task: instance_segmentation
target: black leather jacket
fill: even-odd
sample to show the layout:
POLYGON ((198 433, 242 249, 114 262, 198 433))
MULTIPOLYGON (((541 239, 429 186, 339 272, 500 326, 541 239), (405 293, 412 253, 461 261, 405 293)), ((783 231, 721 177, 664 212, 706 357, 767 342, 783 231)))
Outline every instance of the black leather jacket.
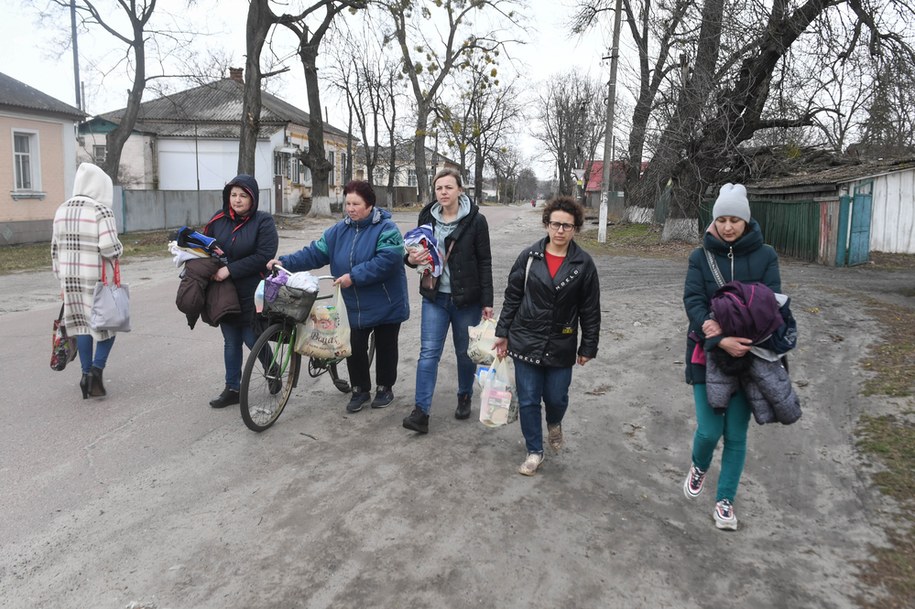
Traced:
MULTIPOLYGON (((479 304, 484 308, 493 306, 492 260, 489 237, 488 223, 476 204, 471 204, 470 213, 459 221, 457 228, 445 239, 443 251, 447 252, 453 241, 454 245, 448 258, 448 267, 450 272, 451 292, 452 300, 457 307, 479 304)), ((425 206, 420 212, 417 225, 430 224, 435 225, 436 221, 431 212, 434 201, 425 206)), ((435 288, 431 289, 420 287, 420 292, 423 297, 433 300, 437 294, 437 283, 435 288)))
POLYGON ((508 337, 507 353, 512 357, 534 365, 553 367, 570 367, 575 364, 577 355, 593 358, 597 354, 601 319, 599 282, 597 271, 592 258, 573 241, 555 278, 550 277, 544 254, 548 236, 521 252, 510 271, 504 297, 503 307, 495 333, 497 337, 508 337), (526 274, 528 259, 532 262, 526 274), (579 327, 582 332, 579 346, 579 327))

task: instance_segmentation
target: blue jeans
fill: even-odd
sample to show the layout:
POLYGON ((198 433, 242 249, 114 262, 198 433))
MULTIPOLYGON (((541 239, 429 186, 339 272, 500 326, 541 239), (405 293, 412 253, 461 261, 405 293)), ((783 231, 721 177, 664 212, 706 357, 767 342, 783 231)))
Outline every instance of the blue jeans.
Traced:
POLYGON ((103 341, 98 341, 93 358, 93 354, 94 338, 89 334, 81 334, 76 336, 77 344, 77 349, 80 361, 82 373, 88 374, 92 366, 100 369, 104 369, 115 339, 115 335, 103 341))
POLYGON ((429 414, 436 383, 438 368, 449 326, 451 327, 454 347, 457 360, 458 384, 458 395, 472 395, 476 365, 467 354, 469 342, 468 328, 479 323, 482 316, 482 305, 477 304, 460 307, 455 306, 449 293, 438 293, 434 302, 423 297, 421 319, 421 343, 416 375, 415 403, 425 414, 429 414))
POLYGON ((220 325, 224 340, 225 385, 236 391, 240 390, 241 370, 243 359, 242 343, 250 349, 254 344, 256 340, 254 329, 250 324, 238 325, 224 323, 220 325))
POLYGON ((716 500, 727 499, 734 501, 745 462, 748 430, 751 414, 751 409, 742 390, 733 395, 724 414, 716 414, 707 401, 706 384, 694 384, 693 389, 698 425, 694 436, 692 452, 692 463, 705 472, 709 469, 715 449, 720 439, 724 438, 716 500))
POLYGON ((561 423, 568 406, 568 391, 572 377, 572 367, 559 368, 534 365, 515 359, 514 361, 516 390, 518 395, 520 424, 525 440, 528 453, 543 454, 543 444, 541 399, 545 408, 545 417, 548 425, 561 423))

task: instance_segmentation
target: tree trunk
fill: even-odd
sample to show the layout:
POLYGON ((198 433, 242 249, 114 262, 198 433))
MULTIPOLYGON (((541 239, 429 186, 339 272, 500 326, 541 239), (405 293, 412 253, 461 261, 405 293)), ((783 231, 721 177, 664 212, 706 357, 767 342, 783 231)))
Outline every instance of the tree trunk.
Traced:
POLYGON ((120 184, 119 171, 123 147, 132 132, 138 115, 146 80, 145 73, 145 58, 143 25, 134 20, 134 37, 131 45, 134 52, 136 64, 134 78, 125 112, 115 129, 108 134, 107 139, 106 159, 102 166, 103 171, 111 178, 114 184, 120 184))
POLYGON ((668 180, 672 178, 672 192, 669 218, 688 218, 697 216, 703 188, 699 174, 690 166, 694 143, 693 136, 701 131, 699 122, 710 95, 715 87, 715 71, 720 48, 722 26, 723 0, 707 0, 703 6, 698 48, 693 71, 685 87, 681 90, 675 110, 656 147, 657 151, 643 177, 632 190, 632 200, 635 205, 654 208, 668 180))
POLYGON ((483 186, 484 157, 481 150, 476 150, 474 160, 474 179, 475 183, 474 192, 475 200, 478 205, 484 201, 483 186))
POLYGON ((246 26, 246 61, 244 79, 243 109, 240 130, 238 163, 237 170, 239 174, 255 175, 255 164, 257 140, 260 122, 261 104, 261 85, 260 56, 270 28, 275 20, 268 6, 268 0, 251 0, 248 11, 246 26))
MULTIPOLYGON (((303 67, 306 85, 309 110, 308 143, 308 152, 306 156, 306 163, 310 168, 312 176, 312 198, 329 196, 328 177, 333 165, 327 160, 324 144, 324 124, 322 115, 316 63, 317 47, 310 44, 301 43, 299 53, 303 67)), ((317 212, 313 203, 311 215, 317 212)))
POLYGON ((424 203, 432 197, 431 189, 428 180, 428 176, 426 166, 426 155, 425 142, 428 123, 429 107, 424 103, 417 106, 417 117, 416 134, 414 140, 414 156, 417 187, 417 202, 424 203))

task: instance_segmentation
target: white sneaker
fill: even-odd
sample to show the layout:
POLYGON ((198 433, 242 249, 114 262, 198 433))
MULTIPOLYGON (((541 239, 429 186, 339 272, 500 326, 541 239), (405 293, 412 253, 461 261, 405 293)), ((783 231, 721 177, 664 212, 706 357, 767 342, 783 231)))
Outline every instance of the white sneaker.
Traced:
POLYGON ((526 476, 533 476, 543 461, 543 455, 536 453, 529 453, 527 457, 518 470, 519 473, 526 476))
POLYGON ((722 499, 716 503, 714 514, 717 529, 728 530, 737 530, 737 519, 731 502, 727 499, 722 499))

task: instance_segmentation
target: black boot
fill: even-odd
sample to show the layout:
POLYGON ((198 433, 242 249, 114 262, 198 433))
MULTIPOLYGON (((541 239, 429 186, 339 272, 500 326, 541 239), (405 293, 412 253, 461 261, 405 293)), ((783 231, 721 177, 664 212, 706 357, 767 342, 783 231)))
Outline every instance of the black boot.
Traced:
POLYGON ((469 418, 471 413, 471 396, 467 394, 462 394, 458 396, 458 404, 454 414, 455 418, 461 420, 469 418))
POLYGON ((87 399, 90 393, 92 384, 92 378, 91 374, 87 373, 83 373, 79 384, 82 394, 82 398, 87 399))
POLYGON ((425 414, 417 405, 408 417, 403 418, 403 427, 410 430, 423 434, 428 433, 428 427, 429 415, 425 414))
POLYGON ((232 405, 239 404, 239 391, 230 388, 226 386, 220 395, 209 402, 209 405, 213 408, 223 408, 232 405))
POLYGON ((93 366, 90 371, 91 379, 89 386, 89 395, 93 397, 101 397, 106 396, 106 390, 103 383, 103 369, 93 366))

